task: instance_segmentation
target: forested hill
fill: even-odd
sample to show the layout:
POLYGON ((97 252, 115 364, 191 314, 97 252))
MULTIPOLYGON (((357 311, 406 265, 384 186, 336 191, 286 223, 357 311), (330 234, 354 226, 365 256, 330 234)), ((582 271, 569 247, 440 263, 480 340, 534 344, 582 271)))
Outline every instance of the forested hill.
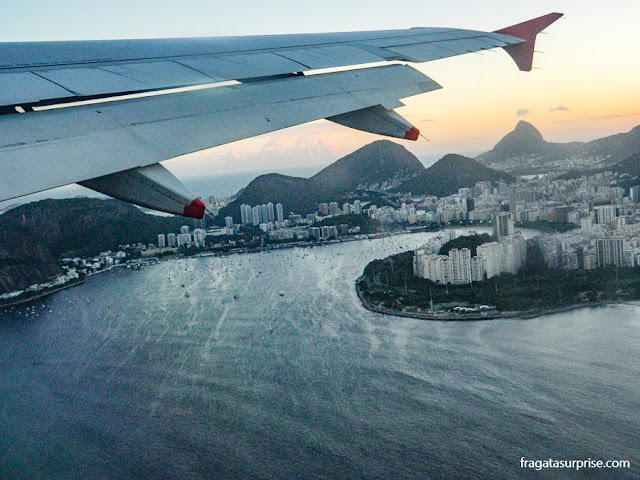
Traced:
POLYGON ((515 177, 505 172, 501 172, 488 168, 471 158, 455 154, 448 154, 413 179, 401 185, 397 190, 414 194, 426 194, 441 197, 457 193, 459 188, 472 187, 479 181, 490 181, 495 182, 500 180, 510 183, 515 181, 515 177))
POLYGON ((425 171, 424 166, 414 155, 401 145, 387 140, 380 140, 367 145, 340 159, 325 168, 312 177, 311 180, 324 187, 342 192, 347 192, 357 190, 387 190, 398 186, 425 171))
POLYGON ((247 185, 236 199, 221 211, 219 218, 231 215, 236 223, 240 223, 240 205, 245 204, 252 206, 269 203, 281 203, 286 216, 290 212, 304 214, 316 211, 318 203, 332 201, 339 196, 337 192, 309 179, 284 175, 275 173, 258 176, 247 185))
POLYGON ((181 225, 190 224, 190 220, 182 217, 161 217, 144 213, 130 204, 113 199, 75 198, 76 199, 45 200, 19 206, 0 215, 0 293, 26 288, 30 284, 41 282, 62 272, 57 261, 61 257, 88 256, 110 249, 115 249, 121 244, 157 242, 157 235, 161 233, 178 232, 181 225))
POLYGON ((221 219, 230 214, 237 223, 240 218, 240 204, 254 205, 270 203, 282 203, 285 214, 291 212, 305 214, 317 211, 317 204, 322 202, 341 201, 350 191, 363 190, 386 191, 398 186, 424 172, 425 168, 419 160, 402 146, 386 140, 380 140, 367 145, 336 161, 308 179, 283 175, 275 173, 263 175, 256 178, 243 189, 235 200, 222 210, 221 219))

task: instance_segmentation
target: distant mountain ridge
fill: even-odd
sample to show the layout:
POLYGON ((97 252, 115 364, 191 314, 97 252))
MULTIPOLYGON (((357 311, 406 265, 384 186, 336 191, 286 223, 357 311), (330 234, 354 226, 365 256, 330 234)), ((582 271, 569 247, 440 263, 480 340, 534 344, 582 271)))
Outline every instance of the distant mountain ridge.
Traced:
POLYGON ((419 175, 401 185, 397 190, 414 194, 432 195, 440 197, 457 193, 459 188, 472 187, 478 182, 483 181, 504 181, 510 184, 517 179, 511 174, 494 170, 483 165, 471 158, 455 154, 448 154, 434 164, 419 175))
POLYGON ((491 151, 481 155, 477 159, 481 161, 486 158, 507 158, 525 155, 542 155, 554 157, 569 155, 584 144, 580 142, 562 143, 547 142, 539 131, 531 124, 525 121, 519 121, 514 130, 503 137, 494 147, 491 151))
POLYGON ((317 211, 317 203, 337 201, 349 192, 360 190, 386 191, 398 186, 424 171, 424 166, 416 157, 402 146, 387 140, 380 140, 367 145, 336 161, 308 179, 278 174, 268 174, 259 176, 241 190, 235 200, 222 210, 222 216, 231 215, 234 219, 239 220, 241 203, 253 206, 269 202, 282 203, 285 214, 292 212, 304 214, 317 211))
POLYGON ((269 202, 282 203, 285 214, 292 212, 304 214, 317 211, 317 204, 322 202, 341 201, 355 191, 404 192, 442 196, 457 193, 459 188, 472 187, 479 181, 501 181, 512 182, 516 180, 511 174, 494 170, 483 165, 471 158, 453 154, 448 154, 426 170, 416 157, 402 146, 386 140, 373 142, 338 160, 308 179, 277 174, 260 175, 242 190, 234 201, 221 211, 221 217, 231 215, 237 222, 240 217, 240 204, 247 204, 253 206, 269 202))
POLYGON ((519 121, 514 130, 506 135, 495 145, 493 149, 480 155, 476 159, 485 166, 518 174, 537 173, 567 169, 567 165, 588 159, 598 167, 615 164, 640 151, 640 126, 635 127, 631 131, 597 139, 586 143, 582 142, 557 143, 545 141, 540 132, 532 125, 525 121, 519 121))
POLYGON ((583 170, 573 170, 556 178, 566 180, 579 178, 583 176, 593 176, 597 174, 609 171, 616 177, 616 186, 622 187, 628 189, 633 186, 640 185, 640 153, 637 153, 616 164, 597 169, 583 170))
POLYGON ((616 134, 591 141, 585 144, 585 154, 590 155, 596 155, 607 156, 606 163, 610 165, 626 160, 630 156, 640 153, 640 124, 628 132, 616 134))

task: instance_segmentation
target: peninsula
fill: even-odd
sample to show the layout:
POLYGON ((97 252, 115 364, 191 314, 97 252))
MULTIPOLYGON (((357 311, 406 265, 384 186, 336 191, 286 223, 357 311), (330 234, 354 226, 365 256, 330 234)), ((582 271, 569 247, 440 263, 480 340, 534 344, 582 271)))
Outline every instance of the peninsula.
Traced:
POLYGON ((365 308, 380 313, 430 320, 478 320, 502 318, 530 318, 546 314, 599 305, 640 300, 640 268, 610 265, 588 270, 580 269, 568 270, 548 267, 545 263, 543 254, 537 242, 529 240, 527 244, 527 257, 524 266, 516 273, 502 273, 487 280, 458 285, 437 283, 414 275, 414 251, 409 251, 371 262, 365 267, 363 275, 356 281, 357 294, 365 308))

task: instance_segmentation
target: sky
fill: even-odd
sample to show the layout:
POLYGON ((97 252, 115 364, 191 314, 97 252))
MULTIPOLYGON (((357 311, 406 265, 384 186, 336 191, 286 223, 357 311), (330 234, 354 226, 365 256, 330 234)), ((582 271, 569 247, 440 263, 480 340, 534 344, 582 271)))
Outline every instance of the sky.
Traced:
MULTIPOLYGON (((490 149, 522 119, 535 125, 549 142, 585 141, 629 130, 640 123, 640 29, 636 26, 640 15, 640 2, 627 0, 538 1, 534 2, 502 1, 380 1, 327 0, 312 2, 282 0, 237 2, 212 0, 96 1, 88 0, 22 1, 1 0, 0 38, 2 42, 96 39, 218 36, 344 31, 428 27, 452 27, 492 31, 555 11, 566 15, 538 36, 533 72, 521 72, 502 49, 413 65, 445 88, 405 100, 398 112, 415 125, 430 140, 399 141, 427 165, 450 152, 474 155, 490 149)), ((163 163, 181 179, 198 171, 201 175, 262 170, 278 171, 308 165, 325 165, 381 137, 356 131, 323 120, 207 150, 163 163)))

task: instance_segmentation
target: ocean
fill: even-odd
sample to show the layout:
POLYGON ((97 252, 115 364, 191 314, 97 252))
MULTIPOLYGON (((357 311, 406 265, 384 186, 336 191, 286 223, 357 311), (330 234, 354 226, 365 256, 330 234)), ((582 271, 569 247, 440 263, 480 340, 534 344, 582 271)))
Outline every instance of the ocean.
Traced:
POLYGON ((89 278, 85 284, 57 293, 33 305, 0 313, 0 477, 8 479, 424 479, 640 478, 640 387, 638 367, 640 352, 640 306, 620 305, 578 310, 526 320, 497 320, 477 322, 430 322, 377 314, 362 308, 353 285, 368 261, 417 247, 433 234, 423 233, 313 248, 230 256, 171 260, 137 271, 118 269, 89 278), (522 470, 521 456, 529 460, 558 459, 629 460, 631 470, 522 470))

